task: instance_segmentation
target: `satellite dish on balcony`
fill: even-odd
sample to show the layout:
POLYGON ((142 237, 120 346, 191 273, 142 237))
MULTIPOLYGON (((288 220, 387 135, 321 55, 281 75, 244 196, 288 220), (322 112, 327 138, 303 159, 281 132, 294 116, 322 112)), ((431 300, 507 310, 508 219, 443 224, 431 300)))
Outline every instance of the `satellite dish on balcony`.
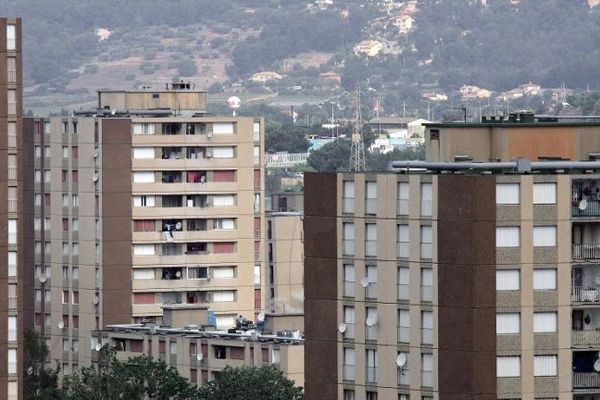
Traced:
POLYGON ((98 352, 100 351, 102 347, 101 344, 97 343, 99 344, 96 344, 94 349, 96 349, 94 350, 98 352))
POLYGON ((600 359, 599 359, 597 360, 596 360, 593 366, 593 367, 596 372, 600 372, 600 359))
POLYGON ((203 359, 203 353, 201 352, 202 353, 198 353, 196 356, 197 361, 202 361, 203 359))
POLYGON ((260 312, 257 317, 257 321, 262 322, 266 321, 265 320, 265 314, 264 312, 260 312))
POLYGON ((586 210, 588 206, 588 201, 585 199, 584 199, 580 201, 579 204, 578 208, 582 211, 586 210))
POLYGON ((344 333, 346 332, 347 328, 346 324, 344 323, 340 323, 338 327, 338 331, 343 334, 344 333))
POLYGON ((64 327, 64 323, 63 321, 59 321, 57 325, 59 327, 57 328, 62 330, 64 327))
POLYGON ((369 281, 367 277, 363 277, 360 282, 360 283, 363 288, 367 288, 369 285, 369 281))
POLYGON ((377 323, 377 316, 372 314, 373 315, 368 316, 368 317, 366 320, 366 324, 368 327, 372 327, 376 325, 377 323))
POLYGON ((42 283, 44 283, 48 280, 47 279, 45 275, 43 275, 39 277, 39 281, 42 283))
POLYGON ((181 230, 182 228, 182 222, 177 222, 175 225, 176 230, 181 230))
POLYGON ((399 353, 396 359, 396 365, 401 368, 405 366, 407 361, 407 358, 406 353, 399 353))

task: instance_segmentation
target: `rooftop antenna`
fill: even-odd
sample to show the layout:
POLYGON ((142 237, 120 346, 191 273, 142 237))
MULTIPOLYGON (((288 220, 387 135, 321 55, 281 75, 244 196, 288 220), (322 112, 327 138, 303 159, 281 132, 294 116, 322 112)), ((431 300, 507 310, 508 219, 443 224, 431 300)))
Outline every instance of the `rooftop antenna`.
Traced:
POLYGON ((357 86, 356 93, 356 105, 354 129, 352 135, 351 155, 350 162, 350 171, 357 172, 366 172, 364 143, 362 133, 361 99, 360 88, 361 87, 357 86))

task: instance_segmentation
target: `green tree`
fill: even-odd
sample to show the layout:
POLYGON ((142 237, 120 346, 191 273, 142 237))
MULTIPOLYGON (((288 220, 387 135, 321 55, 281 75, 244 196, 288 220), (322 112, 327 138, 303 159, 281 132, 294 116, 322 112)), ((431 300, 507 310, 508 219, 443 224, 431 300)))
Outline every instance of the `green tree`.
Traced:
POLYGON ((49 353, 49 351, 44 341, 36 331, 26 331, 24 337, 24 362, 23 366, 24 372, 23 374, 24 378, 24 395, 26 400, 58 400, 63 398, 60 390, 58 387, 58 371, 45 367, 45 363, 49 353))
POLYGON ((157 361, 147 356, 133 357, 126 361, 119 361, 116 357, 116 350, 110 346, 105 346, 100 350, 98 365, 81 368, 76 372, 64 378, 63 389, 66 400, 102 400, 117 399, 140 400, 150 399, 161 400, 196 400, 198 396, 198 390, 196 386, 189 383, 185 378, 181 377, 175 368, 169 366, 162 360, 157 361))
POLYGON ((258 368, 251 366, 243 366, 236 368, 227 367, 217 375, 216 379, 199 388, 200 393, 199 400, 255 400, 259 399, 264 400, 302 400, 304 397, 302 387, 296 387, 292 381, 284 377, 282 372, 273 366, 265 366, 258 368))
POLYGON ((309 143, 305 136, 305 129, 301 127, 290 125, 280 125, 270 124, 265 126, 265 147, 267 152, 272 153, 285 151, 291 153, 305 153, 308 149, 309 143))
POLYGON ((319 149, 311 152, 307 161, 308 165, 319 172, 331 172, 348 170, 349 166, 350 158, 351 142, 348 140, 337 140, 337 141, 326 144, 319 149))
POLYGON ((388 153, 383 154, 378 152, 368 153, 366 156, 366 162, 368 171, 385 171, 389 170, 389 165, 391 161, 410 160, 425 160, 425 145, 423 144, 413 147, 407 147, 403 149, 395 149, 388 153))

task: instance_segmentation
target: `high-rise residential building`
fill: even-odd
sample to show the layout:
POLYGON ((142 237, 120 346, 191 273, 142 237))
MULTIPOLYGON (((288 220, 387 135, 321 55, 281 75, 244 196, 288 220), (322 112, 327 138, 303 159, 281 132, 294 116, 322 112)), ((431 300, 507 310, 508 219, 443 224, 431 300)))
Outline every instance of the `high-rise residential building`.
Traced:
POLYGON ((22 83, 21 20, 14 18, 0 18, 0 161, 4 167, 0 169, 0 229, 3 233, 0 243, 1 255, 0 262, 0 327, 0 398, 15 400, 22 397, 22 389, 20 384, 23 380, 23 342, 24 332, 32 327, 32 278, 29 273, 32 262, 32 250, 29 245, 32 241, 32 197, 31 156, 32 148, 29 135, 23 134, 22 103, 22 83))
POLYGON ((206 113, 206 94, 187 83, 175 83, 162 90, 116 91, 98 93, 98 109, 77 112, 69 116, 26 120, 35 142, 31 147, 36 162, 31 174, 36 188, 33 195, 35 239, 31 244, 35 253, 35 325, 47 339, 53 364, 59 361, 64 374, 81 365, 88 365, 93 358, 91 332, 107 325, 152 321, 162 324, 163 306, 193 309, 208 306, 211 323, 220 329, 232 327, 239 313, 252 320, 263 307, 261 288, 264 277, 264 215, 263 120, 247 117, 216 116, 206 113))
POLYGON ((598 225, 600 214, 600 164, 594 160, 600 149, 600 124, 596 122, 537 120, 525 115, 477 124, 431 124, 427 126, 428 163, 397 162, 395 172, 373 173, 306 174, 305 179, 305 386, 307 399, 369 400, 380 399, 600 399, 600 338, 597 334, 597 307, 600 303, 598 225))

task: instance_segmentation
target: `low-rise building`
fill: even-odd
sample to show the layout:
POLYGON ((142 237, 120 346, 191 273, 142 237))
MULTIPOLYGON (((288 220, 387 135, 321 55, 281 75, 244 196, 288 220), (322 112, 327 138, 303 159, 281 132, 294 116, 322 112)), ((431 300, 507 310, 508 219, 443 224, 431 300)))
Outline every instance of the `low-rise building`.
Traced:
POLYGON ((380 53, 383 49, 383 43, 377 40, 365 40, 358 43, 354 46, 354 53, 357 55, 365 55, 371 57, 375 56, 380 53))
POLYGON ((254 73, 251 78, 250 78, 252 82, 261 83, 265 83, 269 81, 274 81, 283 79, 282 78, 282 76, 276 72, 272 71, 263 71, 255 73, 254 73))

